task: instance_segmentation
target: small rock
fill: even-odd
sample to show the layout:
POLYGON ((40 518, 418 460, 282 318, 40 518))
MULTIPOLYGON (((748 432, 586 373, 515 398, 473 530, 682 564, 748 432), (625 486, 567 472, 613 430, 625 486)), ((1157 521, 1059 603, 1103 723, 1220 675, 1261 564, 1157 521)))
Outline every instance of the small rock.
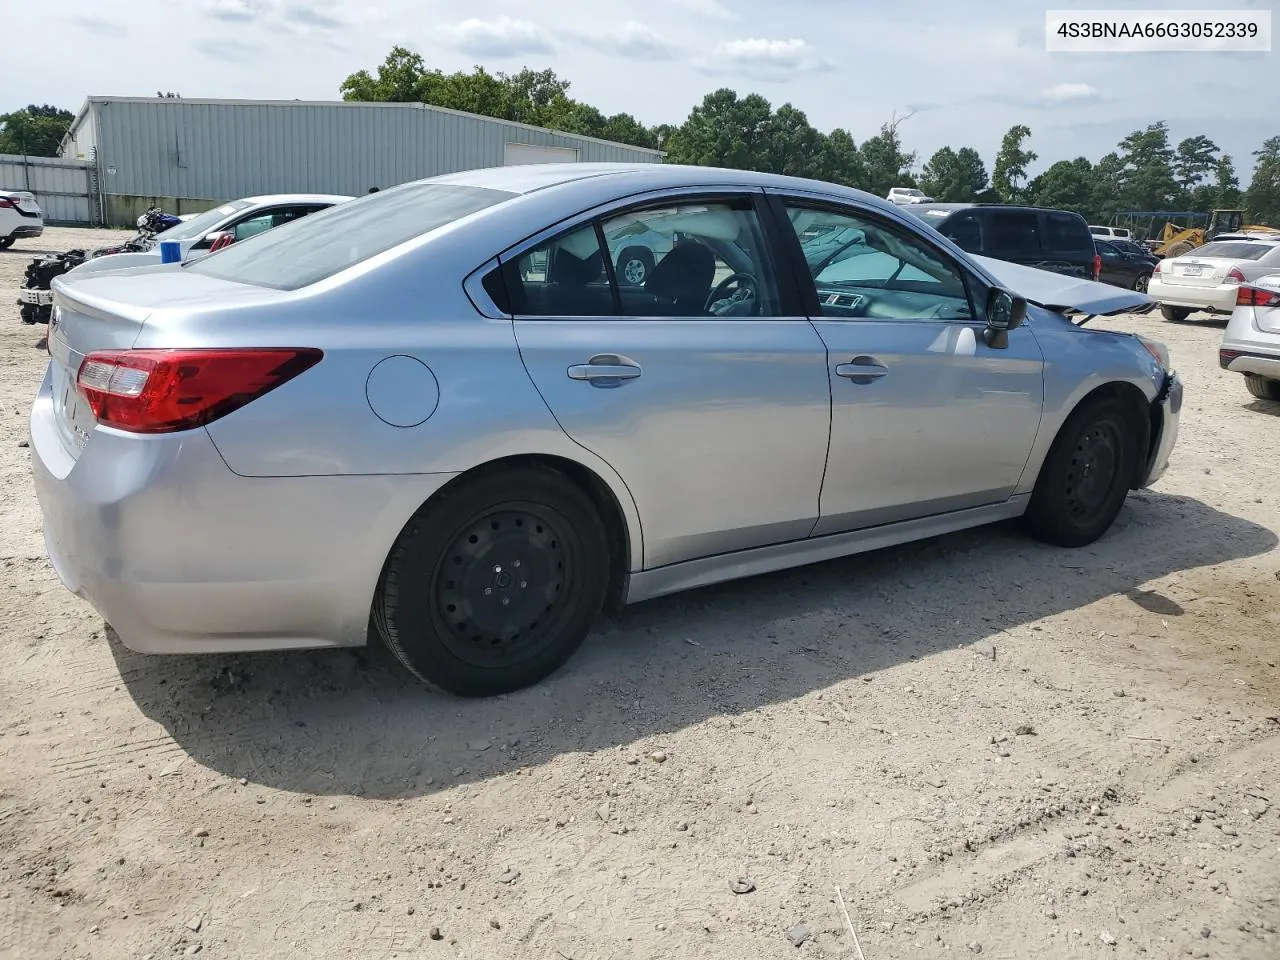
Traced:
POLYGON ((91 934, 95 934, 99 933, 100 928, 96 925, 90 927, 89 932, 91 934))
POLYGON ((1123 698, 1127 696, 1126 692, 1122 689, 1116 689, 1114 692, 1114 696, 1118 698, 1123 698))
POLYGON ((20 448, 29 448, 29 442, 24 440, 18 442, 17 446, 20 448))
POLYGON ((1010 752, 1007 749, 1001 748, 997 750, 997 756, 1001 758, 1007 758, 1011 756, 1010 752))
POLYGON ((186 928, 193 932, 199 932, 203 923, 203 915, 197 915, 186 921, 186 928))
POLYGON ((788 940, 797 948, 801 947, 804 943, 812 939, 812 934, 808 924, 802 922, 794 925, 786 930, 785 934, 788 940))
POLYGON ((680 821, 676 826, 675 830, 682 832, 688 832, 690 828, 689 822, 685 821, 680 821))
POLYGON ((1050 909, 1046 911, 1045 915, 1048 919, 1053 920, 1059 919, 1055 910, 1050 909))
POLYGON ((497 877, 497 882, 508 885, 513 884, 521 875, 521 871, 515 867, 510 867, 497 877))
POLYGON ((1090 815, 1094 817, 1102 816, 1103 812, 1101 806, 1097 804, 1093 804, 1090 808, 1090 815))
POLYGON ((738 878, 730 881, 729 886, 732 893, 740 895, 751 893, 756 889, 754 882, 745 878, 738 878))
POLYGON ((1118 942, 1115 936, 1108 931, 1104 930, 1099 935, 1101 942, 1109 946, 1116 946, 1118 942))
POLYGON ((1207 939, 1211 937, 1211 929, 1206 926, 1201 928, 1200 933, 1200 937, 1207 939))
POLYGON ((1015 730, 1015 736, 1032 736, 1036 735, 1036 731, 1033 725, 1029 724, 1021 724, 1015 730))
POLYGON ((184 951, 184 956, 194 956, 202 951, 202 944, 193 944, 184 951))
POLYGON ((970 951, 976 954, 982 953, 983 949, 981 943, 974 941, 976 942, 970 942, 967 946, 970 951))
POLYGON ((197 838, 204 838, 209 837, 209 830, 204 828, 200 828, 193 832, 193 836, 197 838))
POLYGON ((409 906, 406 911, 407 915, 411 916, 415 914, 416 908, 412 906, 409 906))
POLYGON ((1238 836, 1238 832, 1237 829, 1230 825, 1224 825, 1220 828, 1222 833, 1227 836, 1234 837, 1238 836))
POLYGON ((490 919, 489 924, 490 928, 496 930, 500 930, 501 926, 500 922, 496 919, 490 919))
POLYGON ((247 777, 241 777, 238 782, 243 786, 247 786, 249 781, 247 777))
POLYGON ((610 820, 612 812, 611 807, 608 803, 604 803, 596 811, 596 815, 601 821, 606 822, 610 820))
POLYGON ((491 741, 482 739, 468 742, 468 749, 477 752, 482 752, 488 750, 492 746, 491 741))
POLYGON ((430 940, 437 941, 443 940, 443 934, 438 926, 436 926, 431 928, 429 934, 430 940))
POLYGON ((664 763, 667 759, 667 755, 665 751, 659 750, 655 750, 649 754, 649 759, 657 763, 664 763))

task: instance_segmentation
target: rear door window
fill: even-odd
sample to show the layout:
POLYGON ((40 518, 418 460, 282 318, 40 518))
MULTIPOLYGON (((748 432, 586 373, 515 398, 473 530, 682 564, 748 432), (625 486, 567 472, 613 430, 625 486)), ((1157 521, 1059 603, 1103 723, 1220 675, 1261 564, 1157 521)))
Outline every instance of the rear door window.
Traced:
POLYGON ((982 253, 982 233, 979 218, 971 213, 959 213, 946 220, 939 232, 946 236, 967 252, 978 254, 982 253))
POLYGON ((1045 219, 1047 247, 1055 251, 1073 251, 1092 252, 1093 238, 1082 218, 1070 213, 1050 211, 1045 213, 1045 219))
POLYGON ((1038 256, 1042 248, 1039 217, 1035 211, 1007 211, 991 210, 986 212, 986 229, 987 251, 997 256, 1004 253, 1032 256, 1038 256))

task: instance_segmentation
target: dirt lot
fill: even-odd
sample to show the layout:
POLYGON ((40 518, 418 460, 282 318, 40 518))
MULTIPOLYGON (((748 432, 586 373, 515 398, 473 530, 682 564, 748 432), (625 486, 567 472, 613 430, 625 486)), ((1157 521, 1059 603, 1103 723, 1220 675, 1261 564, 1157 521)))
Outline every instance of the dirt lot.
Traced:
MULTIPOLYGON (((25 441, 28 407, 45 365, 36 329, 17 323, 13 292, 34 245, 0 255, 0 650, 0 956, 19 958, 338 958, 687 958, 858 957, 835 891, 839 888, 866 959, 951 957, 1280 957, 1280 485, 1280 406, 1257 402, 1215 363, 1221 324, 1113 321, 1163 338, 1188 386, 1181 438, 1171 470, 1155 489, 1132 495, 1114 531, 1095 547, 1072 552, 1035 545, 1010 528, 980 531, 639 605, 599 632, 555 679, 513 697, 470 703, 422 693, 379 650, 199 658, 143 658, 106 639, 103 622, 59 585, 44 557, 25 441)), ((45 250, 100 243, 108 235, 50 229, 39 243, 45 250)))

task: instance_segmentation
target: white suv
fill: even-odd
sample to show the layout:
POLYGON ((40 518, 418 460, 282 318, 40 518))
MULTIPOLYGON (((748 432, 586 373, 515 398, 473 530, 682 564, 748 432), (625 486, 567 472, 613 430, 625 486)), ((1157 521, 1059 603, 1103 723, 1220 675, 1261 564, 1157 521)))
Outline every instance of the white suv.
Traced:
POLYGON ((23 191, 0 191, 0 251, 9 248, 17 239, 37 237, 43 233, 43 219, 42 212, 33 194, 23 191))
POLYGON ((1089 230, 1096 238, 1108 240, 1116 239, 1127 240, 1131 240, 1131 233, 1130 229, 1097 225, 1089 225, 1089 230))
POLYGON ((915 188, 895 187, 890 189, 886 199, 896 204, 908 204, 933 202, 933 198, 929 197, 920 190, 915 188))

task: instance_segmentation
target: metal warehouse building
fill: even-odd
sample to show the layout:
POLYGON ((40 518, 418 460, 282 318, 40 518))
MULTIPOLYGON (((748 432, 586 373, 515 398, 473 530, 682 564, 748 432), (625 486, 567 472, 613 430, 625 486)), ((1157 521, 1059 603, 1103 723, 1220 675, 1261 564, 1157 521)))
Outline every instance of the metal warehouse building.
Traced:
POLYGON ((309 192, 357 195, 410 180, 467 169, 537 162, 661 162, 661 152, 415 103, 387 103, 213 100, 90 97, 80 111, 62 145, 62 161, 85 165, 90 216, 107 224, 128 225, 153 202, 177 214, 198 211, 232 198, 272 193, 309 192))

